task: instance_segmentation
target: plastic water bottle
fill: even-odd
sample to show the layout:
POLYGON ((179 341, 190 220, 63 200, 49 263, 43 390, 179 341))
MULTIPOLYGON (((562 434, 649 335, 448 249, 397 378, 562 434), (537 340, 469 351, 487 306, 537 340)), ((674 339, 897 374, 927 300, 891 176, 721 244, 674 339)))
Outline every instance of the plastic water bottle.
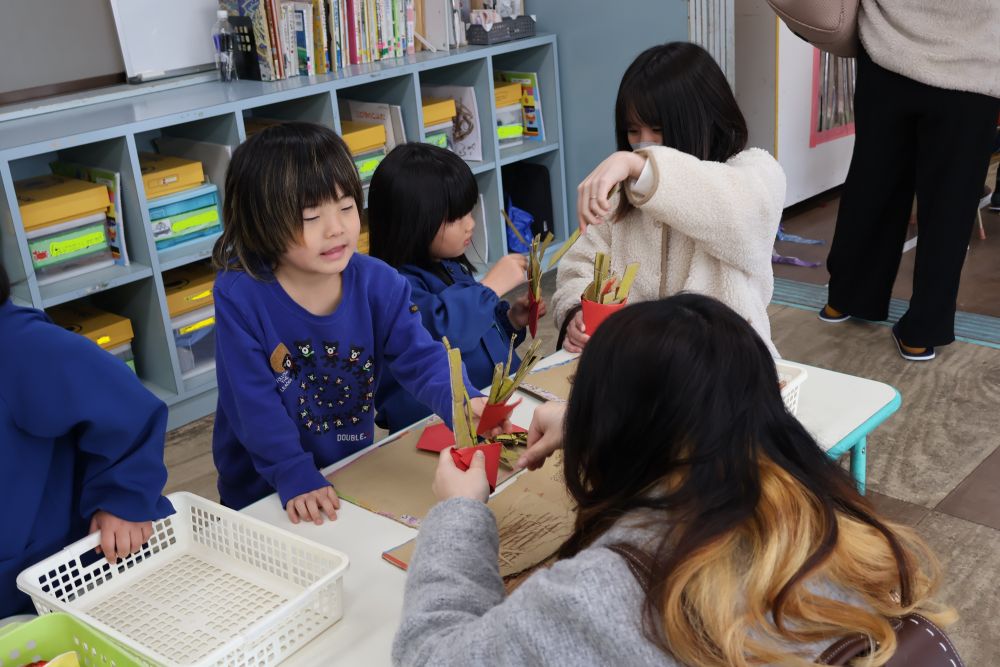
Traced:
POLYGON ((212 35, 215 48, 215 62, 221 80, 226 82, 238 79, 235 67, 235 43, 233 31, 228 21, 228 14, 227 10, 219 9, 217 13, 217 21, 212 30, 212 35))

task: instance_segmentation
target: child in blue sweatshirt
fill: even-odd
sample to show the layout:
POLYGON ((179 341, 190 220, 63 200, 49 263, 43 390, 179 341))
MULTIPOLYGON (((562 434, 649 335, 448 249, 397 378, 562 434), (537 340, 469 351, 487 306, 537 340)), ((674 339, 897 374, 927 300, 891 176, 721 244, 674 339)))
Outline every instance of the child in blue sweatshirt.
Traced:
POLYGON ((30 599, 17 590, 15 581, 19 572, 94 531, 101 531, 101 549, 109 562, 137 551, 151 536, 151 521, 170 515, 174 510, 161 493, 168 476, 163 460, 167 407, 147 391, 126 365, 85 338, 53 324, 42 312, 11 303, 8 276, 0 265, 0 348, 3 352, 3 371, 0 375, 0 565, 0 618, 33 610, 30 599))
MULTIPOLYGON (((307 123, 288 123, 256 133, 234 152, 225 184, 224 231, 215 248, 214 259, 220 271, 214 288, 219 399, 213 438, 213 454, 219 473, 218 487, 223 504, 239 509, 275 491, 293 524, 305 519, 320 525, 324 515, 334 520, 340 499, 319 470, 372 444, 374 428, 374 396, 388 367, 408 390, 450 423, 451 391, 446 350, 424 330, 407 282, 384 262, 356 253, 360 224, 361 183, 346 145, 331 129, 307 123)), ((486 400, 467 381, 475 412, 480 415, 486 400)))
MULTIPOLYGON (((369 190, 369 223, 372 255, 393 266, 406 278, 426 329, 436 339, 447 337, 450 343, 460 349, 473 385, 484 388, 491 383, 495 365, 506 362, 512 337, 517 345, 524 341, 529 308, 527 293, 511 305, 501 297, 526 281, 526 257, 512 253, 499 259, 480 283, 475 279, 472 265, 464 254, 471 242, 475 221, 471 214, 479 195, 476 180, 465 161, 450 151, 423 143, 408 143, 395 147, 375 171, 369 190)), ((391 376, 384 377, 376 396, 378 424, 394 432, 428 415, 428 411, 391 376)), ((518 368, 520 360, 515 354, 512 371, 518 368)))

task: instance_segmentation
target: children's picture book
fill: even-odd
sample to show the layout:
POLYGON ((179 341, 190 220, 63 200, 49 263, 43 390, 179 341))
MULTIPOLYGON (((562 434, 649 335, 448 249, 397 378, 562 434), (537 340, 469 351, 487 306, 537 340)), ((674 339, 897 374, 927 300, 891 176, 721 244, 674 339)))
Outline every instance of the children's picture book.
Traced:
POLYGON ((470 86, 422 86, 422 92, 424 96, 435 98, 452 98, 455 102, 457 114, 454 121, 454 152, 467 161, 479 162, 483 160, 483 149, 482 126, 480 120, 475 89, 470 86))
POLYGON ((520 83, 522 87, 522 96, 521 100, 524 131, 524 139, 538 141, 544 141, 544 127, 542 115, 542 103, 540 96, 538 73, 534 72, 499 71, 495 73, 495 77, 501 81, 520 83))
POLYGON ((50 164, 50 168, 54 174, 75 178, 101 184, 108 188, 110 204, 107 213, 107 236, 116 264, 127 267, 130 263, 125 238, 124 214, 122 205, 121 188, 121 178, 119 172, 97 167, 91 167, 64 161, 55 161, 50 164))

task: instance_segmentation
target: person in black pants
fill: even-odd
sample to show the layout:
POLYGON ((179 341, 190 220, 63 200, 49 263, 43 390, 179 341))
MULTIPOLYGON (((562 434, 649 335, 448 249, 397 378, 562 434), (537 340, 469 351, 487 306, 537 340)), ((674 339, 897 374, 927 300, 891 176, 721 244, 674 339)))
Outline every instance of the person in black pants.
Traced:
POLYGON ((934 359, 934 347, 954 342, 954 321, 960 276, 982 192, 1000 100, 992 96, 931 86, 882 68, 862 49, 859 54, 855 108, 856 142, 839 209, 835 233, 827 263, 830 275, 828 304, 820 311, 820 319, 835 323, 853 317, 876 321, 887 319, 892 288, 899 266, 915 193, 917 198, 918 242, 910 308, 891 331, 898 350, 905 359, 916 361, 934 359))

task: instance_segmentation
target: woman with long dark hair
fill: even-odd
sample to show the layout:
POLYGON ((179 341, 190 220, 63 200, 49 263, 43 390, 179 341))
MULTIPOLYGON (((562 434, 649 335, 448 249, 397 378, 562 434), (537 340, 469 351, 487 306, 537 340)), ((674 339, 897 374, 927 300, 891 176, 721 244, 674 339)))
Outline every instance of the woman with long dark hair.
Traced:
POLYGON ((536 410, 524 463, 533 468, 561 445, 567 489, 578 507, 576 525, 551 568, 533 574, 506 598, 497 565, 498 536, 494 517, 483 502, 489 491, 480 465, 462 473, 443 455, 434 484, 441 501, 422 523, 408 577, 402 624, 394 645, 394 660, 402 664, 806 665, 842 636, 861 632, 876 642, 871 665, 884 665, 897 647, 888 619, 916 610, 940 622, 950 615, 928 600, 938 579, 934 556, 912 530, 881 518, 837 463, 829 459, 799 422, 785 410, 770 350, 742 317, 720 302, 700 295, 686 294, 634 305, 609 318, 593 336, 582 355, 567 408, 548 403, 536 410))

